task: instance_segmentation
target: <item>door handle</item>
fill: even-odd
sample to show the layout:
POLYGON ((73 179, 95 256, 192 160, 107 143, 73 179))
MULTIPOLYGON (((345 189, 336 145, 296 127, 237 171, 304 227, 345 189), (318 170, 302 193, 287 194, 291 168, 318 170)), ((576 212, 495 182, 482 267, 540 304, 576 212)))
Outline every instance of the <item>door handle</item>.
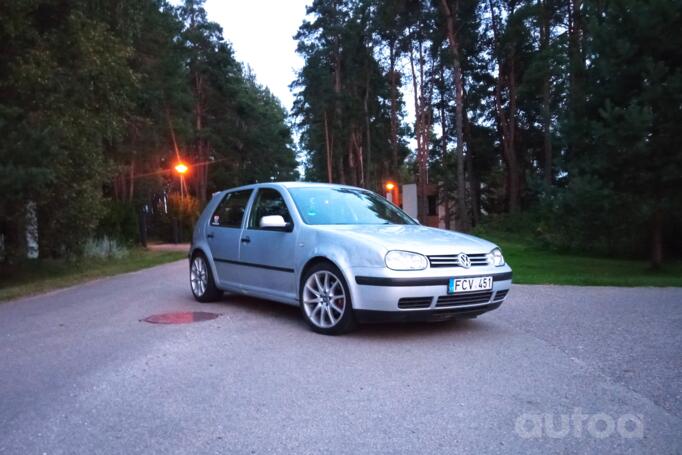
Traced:
POLYGON ((205 236, 208 238, 214 238, 214 234, 213 233, 209 233, 205 236))
POLYGON ((250 243, 251 241, 250 237, 247 236, 241 239, 242 244, 243 243, 250 243))

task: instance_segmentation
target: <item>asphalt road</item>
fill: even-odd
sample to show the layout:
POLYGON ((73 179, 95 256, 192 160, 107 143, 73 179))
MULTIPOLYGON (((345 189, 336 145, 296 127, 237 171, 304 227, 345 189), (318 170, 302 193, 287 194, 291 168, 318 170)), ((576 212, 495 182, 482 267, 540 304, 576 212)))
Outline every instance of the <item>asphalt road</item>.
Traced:
POLYGON ((368 326, 346 337, 324 337, 308 331, 295 308, 242 297, 226 296, 220 304, 195 304, 188 288, 184 261, 0 305, 0 454, 349 453, 682 453, 682 289, 514 286, 506 303, 500 309, 471 321, 409 325, 368 326), (151 314, 198 309, 222 314, 215 320, 182 325, 155 325, 139 321, 151 314))

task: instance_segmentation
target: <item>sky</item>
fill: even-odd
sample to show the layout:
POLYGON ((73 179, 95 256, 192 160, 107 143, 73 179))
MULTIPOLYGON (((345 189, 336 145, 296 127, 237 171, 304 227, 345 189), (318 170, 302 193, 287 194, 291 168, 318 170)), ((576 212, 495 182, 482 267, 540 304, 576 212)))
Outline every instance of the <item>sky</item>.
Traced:
POLYGON ((297 70, 303 65, 303 60, 296 52, 296 42, 293 37, 304 19, 307 5, 311 4, 313 0, 207 0, 204 6, 207 12, 208 19, 221 25, 225 39, 232 43, 236 59, 251 68, 260 84, 267 86, 273 94, 279 98, 285 108, 290 111, 293 103, 293 96, 289 89, 289 84, 295 79, 297 70))

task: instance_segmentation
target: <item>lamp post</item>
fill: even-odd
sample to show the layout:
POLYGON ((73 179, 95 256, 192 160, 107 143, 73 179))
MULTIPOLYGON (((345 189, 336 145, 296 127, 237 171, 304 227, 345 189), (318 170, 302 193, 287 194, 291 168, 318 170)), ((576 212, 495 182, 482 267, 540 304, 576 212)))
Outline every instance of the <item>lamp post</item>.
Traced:
POLYGON ((185 201, 184 200, 184 175, 188 172, 189 168, 185 163, 181 162, 179 162, 174 168, 175 170, 178 174, 180 178, 180 186, 181 200, 185 201))
POLYGON ((180 178, 180 182, 181 204, 178 211, 178 221, 177 219, 179 233, 175 237, 175 243, 179 243, 179 241, 182 241, 183 234, 182 223, 182 212, 184 209, 184 191, 185 183, 184 178, 185 174, 189 171, 189 168, 184 162, 180 161, 174 167, 180 178))
POLYGON ((386 198, 390 201, 399 206, 399 190, 398 186, 394 182, 389 180, 385 183, 384 187, 386 192, 386 198))

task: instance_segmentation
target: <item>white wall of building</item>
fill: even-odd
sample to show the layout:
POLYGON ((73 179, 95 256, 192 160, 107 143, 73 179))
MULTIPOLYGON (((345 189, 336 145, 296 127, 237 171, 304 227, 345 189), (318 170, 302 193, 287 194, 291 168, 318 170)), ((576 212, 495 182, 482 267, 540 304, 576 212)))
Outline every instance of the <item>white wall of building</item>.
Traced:
POLYGON ((418 215, 418 211, 417 188, 417 184, 406 184, 402 186, 402 207, 405 212, 411 217, 416 219, 418 215))

